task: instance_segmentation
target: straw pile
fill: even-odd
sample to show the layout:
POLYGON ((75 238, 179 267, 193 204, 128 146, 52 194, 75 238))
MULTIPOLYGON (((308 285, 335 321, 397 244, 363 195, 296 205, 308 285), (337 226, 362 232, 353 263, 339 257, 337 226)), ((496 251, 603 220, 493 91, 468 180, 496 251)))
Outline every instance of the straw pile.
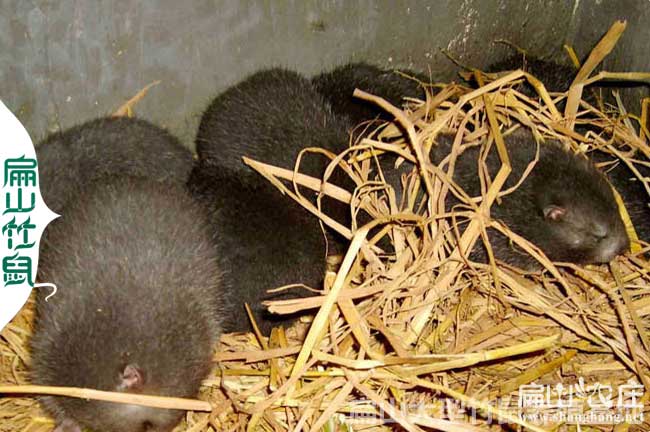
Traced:
MULTIPOLYGON (((439 132, 456 132, 455 147, 487 140, 506 154, 502 138, 516 128, 529 128, 538 139, 556 138, 577 151, 606 151, 634 167, 639 158, 650 159, 646 119, 628 115, 623 107, 594 107, 581 100, 581 91, 595 68, 611 50, 626 26, 616 22, 583 65, 569 91, 550 95, 537 79, 519 70, 500 77, 474 73, 479 89, 453 84, 443 85, 425 101, 413 100, 403 112, 376 97, 358 92, 360 97, 375 101, 395 115, 397 121, 370 131, 342 155, 332 155, 331 169, 345 169, 359 186, 350 192, 315 179, 253 161, 246 162, 336 230, 353 239, 336 273, 328 273, 322 295, 271 304, 272 310, 286 313, 307 309, 316 315, 311 322, 302 322, 288 330, 274 329, 269 338, 257 334, 225 335, 214 358, 220 363, 204 384, 202 398, 212 402, 212 413, 189 413, 180 430, 348 431, 427 430, 453 431, 524 430, 650 430, 650 421, 633 424, 605 420, 591 429, 564 424, 558 416, 558 397, 569 405, 567 389, 574 388, 572 406, 583 406, 583 413, 617 413, 621 404, 648 405, 650 346, 647 331, 650 308, 650 267, 640 255, 646 245, 636 244, 635 252, 606 266, 553 265, 532 245, 487 216, 510 170, 505 163, 478 202, 462 194, 447 175, 449 165, 433 166, 427 156, 439 132), (480 264, 467 261, 470 249, 486 235, 486 227, 496 228, 539 259, 545 271, 526 273, 494 263, 480 264), (350 203, 353 214, 362 211, 375 217, 367 226, 344 227, 320 212, 307 190, 315 190, 350 203), (388 152, 417 164, 418 169, 403 178, 404 199, 398 203, 391 187, 382 180, 378 162, 388 152), (518 405, 538 389, 549 390, 551 403, 524 409, 523 414, 548 415, 550 424, 540 424, 522 415, 518 405), (516 90, 523 79, 533 83, 541 98, 531 99, 516 90), (453 192, 465 204, 447 212, 445 203, 453 192), (390 237, 391 250, 380 250, 380 238, 390 237), (573 131, 580 124, 591 125, 586 136, 573 131)), ((25 349, 32 309, 28 307, 2 332, 0 373, 2 382, 24 384, 29 357, 25 349)), ((45 417, 33 417, 39 408, 32 399, 0 398, 0 430, 49 430, 51 423, 45 417)), ((643 410, 630 408, 623 413, 635 416, 643 410)))

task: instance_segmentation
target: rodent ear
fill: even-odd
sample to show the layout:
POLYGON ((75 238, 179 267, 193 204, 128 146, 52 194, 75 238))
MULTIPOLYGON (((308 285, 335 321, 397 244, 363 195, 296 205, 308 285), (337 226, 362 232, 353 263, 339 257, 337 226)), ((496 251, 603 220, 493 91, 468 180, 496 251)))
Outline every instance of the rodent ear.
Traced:
POLYGON ((117 388, 119 392, 120 391, 136 391, 141 390, 144 384, 144 375, 143 371, 134 364, 127 364, 121 374, 121 381, 117 388))
POLYGON ((567 212, 566 208, 560 206, 554 205, 549 205, 543 209, 545 219, 551 220, 556 222, 561 220, 567 212))

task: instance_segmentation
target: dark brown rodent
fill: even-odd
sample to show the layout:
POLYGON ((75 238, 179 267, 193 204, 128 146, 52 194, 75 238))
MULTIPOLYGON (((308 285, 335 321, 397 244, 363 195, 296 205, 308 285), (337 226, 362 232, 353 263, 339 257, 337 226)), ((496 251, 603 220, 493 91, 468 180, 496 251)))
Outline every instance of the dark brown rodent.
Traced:
MULTIPOLYGON (((628 240, 611 191, 602 174, 586 159, 565 152, 557 142, 541 146, 540 160, 533 172, 517 191, 503 198, 501 205, 492 205, 492 217, 503 221, 513 230, 541 248, 551 259, 575 262, 606 262, 628 247, 628 240)), ((380 116, 380 110, 348 96, 355 87, 366 88, 394 103, 398 103, 402 96, 416 96, 423 91, 416 82, 365 64, 350 64, 315 78, 316 86, 324 91, 337 113, 351 117, 357 122, 380 116)), ((515 184, 527 166, 534 158, 536 146, 531 133, 519 132, 506 139, 513 165, 513 169, 505 188, 515 184)), ((477 173, 478 148, 467 149, 459 159, 455 171, 455 180, 474 197, 480 194, 480 185, 477 173)), ((567 90, 575 74, 570 68, 534 59, 529 64, 533 73, 539 73, 547 77, 551 91, 567 90)), ((513 250, 508 240, 499 234, 492 232, 491 242, 498 258, 511 264, 531 268, 536 267, 536 261, 522 251, 513 250)), ((387 182, 394 187, 399 197, 401 189, 399 179, 402 174, 411 170, 413 165, 405 164, 398 170, 391 169, 395 157, 382 157, 381 163, 387 182)), ((452 137, 442 134, 439 138, 440 145, 433 150, 432 158, 435 163, 440 162, 451 150, 452 137)), ((501 164, 494 148, 486 160, 491 176, 495 175, 501 164)), ((493 66, 492 70, 517 69, 521 60, 513 57, 493 66)), ((485 251, 480 244, 471 258, 486 261, 485 251)))
POLYGON ((48 207, 57 213, 61 213, 66 203, 88 185, 107 175, 127 175, 183 184, 187 181, 192 168, 193 160, 190 151, 181 144, 178 139, 163 129, 144 120, 125 117, 105 117, 89 121, 60 132, 49 135, 36 148, 39 169, 41 194, 48 207))
MULTIPOLYGON (((35 331, 31 343, 33 363, 32 382, 36 384, 83 387, 102 390, 182 397, 195 397, 201 381, 210 369, 212 353, 226 315, 231 308, 221 281, 224 268, 215 246, 217 234, 209 227, 204 208, 193 200, 184 187, 168 182, 158 182, 130 177, 106 177, 79 194, 66 208, 65 214, 48 228, 49 233, 41 253, 40 279, 57 285, 58 293, 46 302, 42 291, 38 293, 35 331)), ((47 411, 55 417, 62 430, 79 432, 84 427, 109 432, 169 431, 177 424, 183 412, 63 397, 46 396, 41 399, 47 411)))
MULTIPOLYGON (((571 65, 560 63, 561 59, 542 59, 531 56, 516 54, 488 66, 486 72, 494 73, 521 69, 531 74, 541 81, 548 92, 566 92, 578 74, 578 69, 571 65)), ((614 81, 598 81, 584 88, 582 92, 582 100, 594 106, 598 106, 598 97, 602 98, 605 103, 617 103, 607 89, 633 87, 645 84, 626 81, 614 81)), ((516 89, 530 97, 536 98, 540 95, 528 81, 524 80, 516 89)), ((564 109, 565 101, 558 102, 558 108, 564 109)))
MULTIPOLYGON (((589 154, 590 158, 597 163, 607 163, 606 174, 616 190, 621 195, 639 238, 650 243, 650 198, 642 185, 627 166, 614 157, 595 150, 589 154)), ((549 91, 567 91, 578 71, 573 67, 564 65, 551 60, 543 60, 532 57, 525 58, 520 55, 513 55, 488 67, 488 71, 495 72, 522 68, 535 76, 543 82, 549 91)), ((613 81, 609 82, 599 83, 583 91, 583 99, 592 105, 596 103, 595 92, 597 86, 610 87, 626 87, 640 84, 613 81)), ((538 95, 529 84, 524 84, 520 88, 524 93, 530 96, 538 95)), ((650 169, 637 163, 637 167, 644 176, 650 176, 650 169)), ((590 129, 590 125, 577 125, 576 130, 583 134, 590 129)), ((641 161, 646 159, 642 156, 637 156, 641 161)), ((605 97, 610 92, 604 92, 605 97)))
MULTIPOLYGON (((278 68, 258 71, 217 96, 203 114, 196 139, 199 162, 188 185, 197 198, 208 206, 215 230, 224 227, 223 254, 233 271, 224 275, 227 287, 238 295, 235 309, 242 313, 232 329, 247 330, 250 324, 244 313, 243 302, 249 302, 265 332, 272 326, 285 321, 285 317, 276 317, 264 311, 261 300, 300 295, 305 291, 294 290, 285 295, 269 296, 266 291, 286 284, 303 283, 314 288, 321 288, 327 253, 324 237, 316 217, 281 193, 267 180, 242 163, 241 157, 246 156, 270 164, 292 169, 300 151, 308 147, 321 147, 337 153, 346 148, 348 141, 348 123, 333 114, 329 106, 306 78, 295 72, 278 68)), ((303 160, 300 171, 321 178, 329 159, 322 156, 307 155, 303 160)), ((326 212, 341 221, 347 217, 347 206, 325 198, 323 205, 326 212)), ((344 248, 347 241, 330 232, 330 251, 344 248)), ((306 197, 313 198, 315 193, 302 188, 306 197)))
MULTIPOLYGON (((492 218, 503 222, 512 230, 539 247, 551 260, 579 263, 606 263, 629 248, 629 241, 611 189, 603 174, 585 157, 568 152, 557 142, 549 141, 539 145, 539 159, 530 174, 515 191, 503 197, 501 204, 494 203, 491 208, 492 218)), ((519 130, 505 139, 512 167, 512 171, 503 189, 507 189, 517 183, 530 162, 534 160, 537 147, 531 133, 519 130)), ((480 196, 480 181, 478 175, 478 165, 479 147, 471 147, 459 156, 454 171, 454 180, 472 196, 480 196)), ((497 233, 490 235, 490 242, 498 259, 520 267, 533 268, 538 266, 535 260, 523 251, 513 249, 508 239, 497 233)), ((438 164, 450 151, 453 140, 451 136, 443 135, 438 138, 439 145, 433 150, 433 160, 438 164)), ((501 165, 494 144, 485 161, 492 179, 501 165)), ((479 250, 478 259, 485 260, 485 254, 479 250)))

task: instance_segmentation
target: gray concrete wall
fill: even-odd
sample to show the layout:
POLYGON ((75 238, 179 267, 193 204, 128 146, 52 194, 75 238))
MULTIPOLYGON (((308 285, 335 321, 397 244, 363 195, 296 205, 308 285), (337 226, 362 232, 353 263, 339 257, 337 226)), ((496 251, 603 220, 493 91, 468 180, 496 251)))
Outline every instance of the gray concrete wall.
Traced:
POLYGON ((137 107, 137 114, 166 126, 190 144, 201 112, 212 96, 260 67, 275 65, 289 66, 309 75, 351 60, 365 60, 385 66, 404 66, 432 72, 436 78, 453 79, 456 68, 440 51, 444 49, 465 64, 482 67, 510 52, 498 39, 507 40, 539 56, 562 55, 562 44, 569 43, 585 55, 616 18, 629 20, 627 32, 609 62, 613 69, 650 69, 648 51, 650 8, 649 0, 598 1, 518 0, 446 0, 430 1, 256 0, 128 1, 61 0, 55 1, 0 0, 0 98, 16 113, 36 141, 47 132, 111 112, 150 81, 162 80, 137 107))

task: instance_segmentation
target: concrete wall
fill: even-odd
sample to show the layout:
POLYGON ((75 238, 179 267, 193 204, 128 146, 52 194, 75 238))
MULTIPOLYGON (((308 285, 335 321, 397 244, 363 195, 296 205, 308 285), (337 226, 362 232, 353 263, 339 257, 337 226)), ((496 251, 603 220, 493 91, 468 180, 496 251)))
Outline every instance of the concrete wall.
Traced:
POLYGON ((405 66, 432 72, 434 78, 453 79, 456 68, 441 51, 445 50, 465 64, 482 67, 512 51, 495 40, 505 39, 540 57, 562 55, 562 44, 570 43, 584 56, 615 19, 628 19, 628 30, 607 65, 612 69, 650 69, 648 50, 650 10, 649 0, 596 1, 518 0, 347 1, 341 0, 256 0, 128 1, 60 0, 56 1, 0 0, 0 98, 16 113, 36 141, 50 131, 110 112, 152 80, 162 80, 137 107, 137 114, 168 127, 190 144, 201 112, 212 96, 260 67, 285 64, 309 75, 351 60, 366 60, 385 66, 405 66))

